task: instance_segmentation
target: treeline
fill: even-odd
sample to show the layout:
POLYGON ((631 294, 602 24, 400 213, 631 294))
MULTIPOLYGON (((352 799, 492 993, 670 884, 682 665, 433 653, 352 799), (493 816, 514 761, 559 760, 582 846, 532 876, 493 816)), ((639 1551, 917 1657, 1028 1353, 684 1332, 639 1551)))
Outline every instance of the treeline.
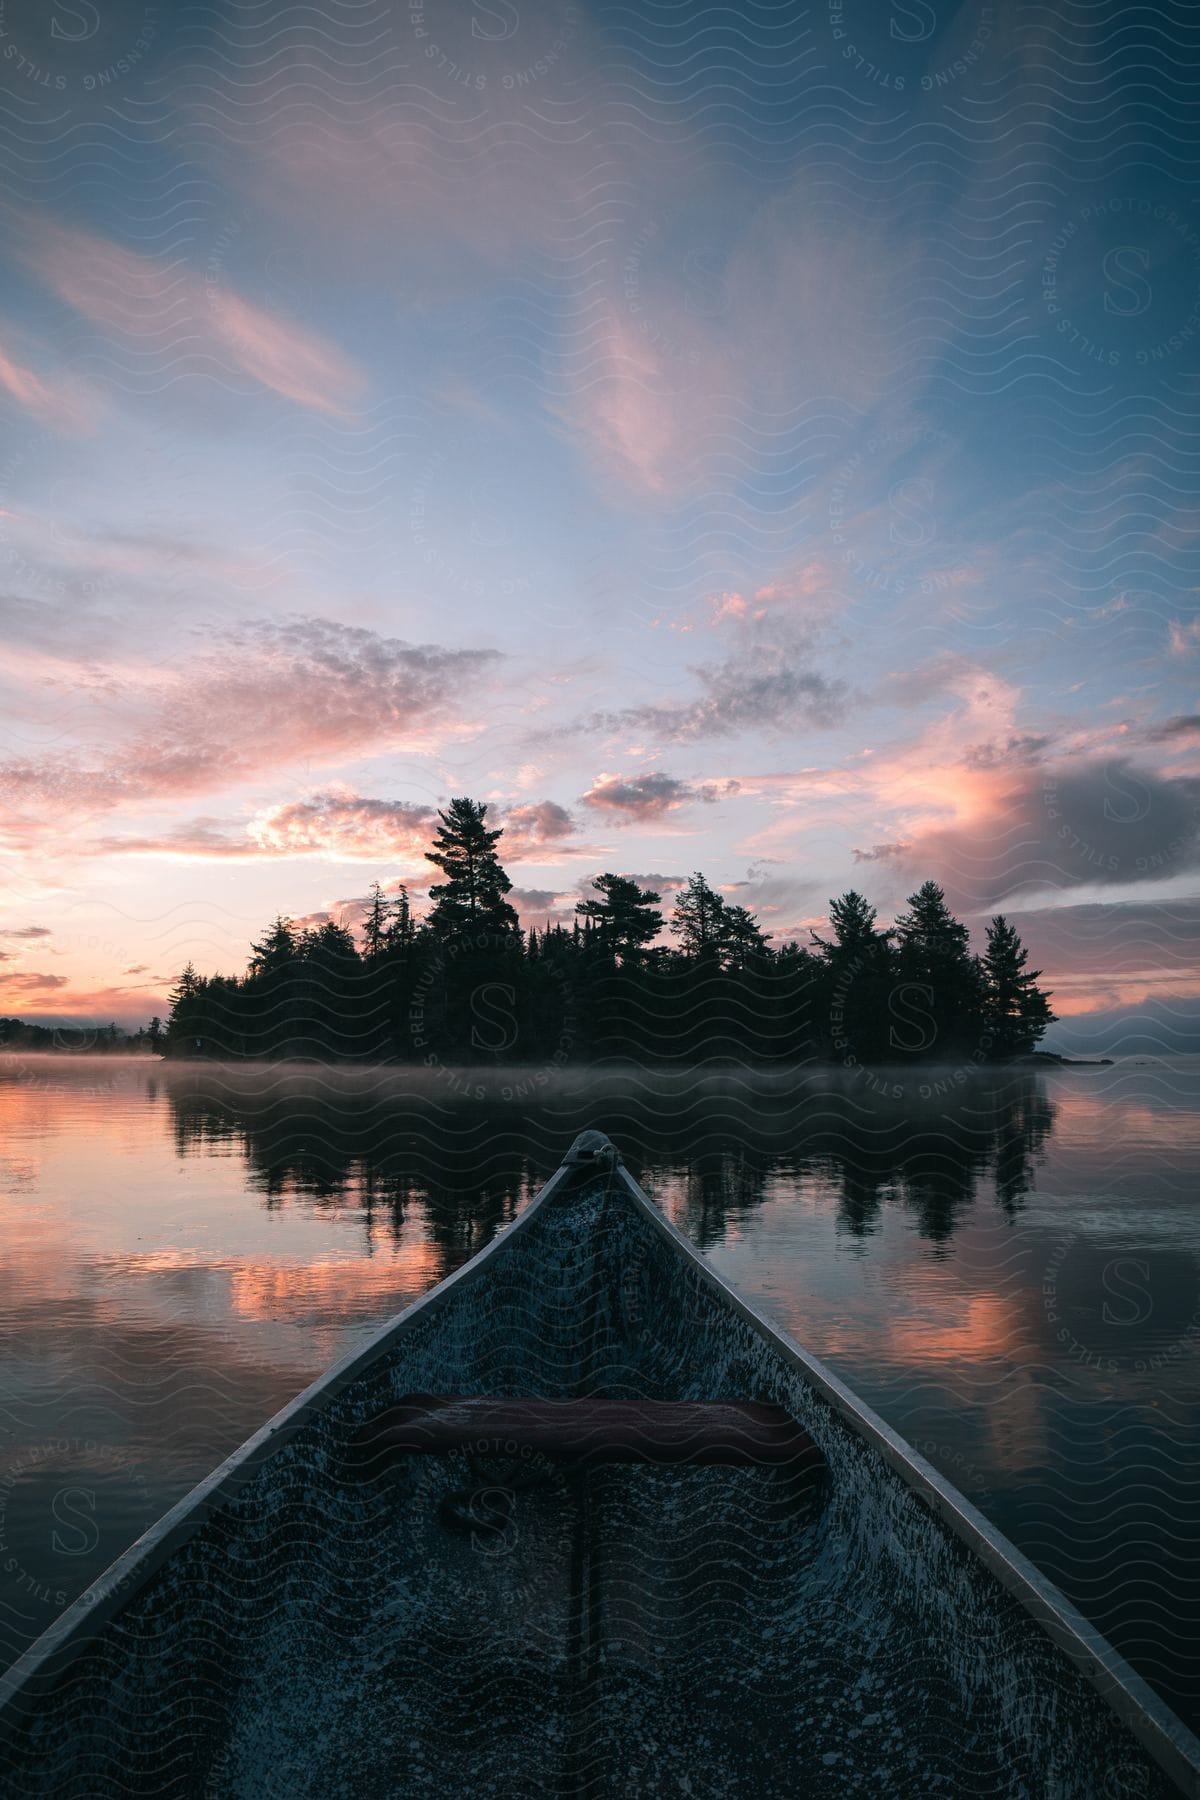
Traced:
POLYGON ((1001 915, 989 922, 984 949, 976 954, 936 882, 923 883, 893 926, 881 928, 866 898, 852 891, 831 902, 828 934, 776 945, 746 908, 730 904, 697 873, 678 894, 666 919, 659 894, 615 873, 601 874, 570 925, 521 930, 485 805, 463 797, 443 811, 428 859, 442 872, 423 919, 415 918, 405 888, 387 897, 375 883, 359 937, 334 921, 301 930, 279 916, 253 948, 244 976, 201 976, 189 964, 172 993, 165 1048, 171 1055, 405 1061, 434 1066, 521 1064, 544 1070, 576 1062, 829 1062, 851 1068, 931 1060, 966 1067, 1010 1059, 1031 1051, 1054 1016, 1016 932, 1001 915))
POLYGON ((40 1053, 99 1054, 162 1053, 166 1043, 166 1034, 161 1020, 156 1017, 146 1027, 130 1032, 113 1022, 106 1025, 86 1026, 44 1025, 15 1018, 0 1018, 0 1049, 7 1052, 27 1051, 40 1053))

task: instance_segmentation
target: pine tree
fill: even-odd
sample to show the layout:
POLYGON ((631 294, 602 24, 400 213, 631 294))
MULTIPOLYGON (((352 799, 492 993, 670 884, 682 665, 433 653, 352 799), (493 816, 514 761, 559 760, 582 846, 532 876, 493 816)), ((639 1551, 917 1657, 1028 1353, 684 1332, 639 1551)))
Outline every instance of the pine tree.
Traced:
POLYGON ((676 899, 670 929, 679 940, 680 949, 686 957, 693 958, 714 954, 719 950, 722 941, 726 915, 725 903, 699 872, 693 874, 676 899))
POLYGON ((190 959, 178 978, 176 985, 171 991, 169 999, 173 1008, 194 998, 199 990, 201 982, 190 959))
POLYGON ((934 880, 926 880, 908 900, 910 911, 897 917, 895 931, 901 953, 915 952, 932 960, 937 957, 969 955, 969 934, 967 928, 953 917, 946 903, 944 891, 934 880))
POLYGON ((815 1021, 827 1053, 844 1066, 853 1068, 887 1060, 890 1053, 886 1022, 887 1004, 894 978, 890 931, 876 928, 876 909, 853 889, 830 903, 831 940, 811 933, 822 960, 813 995, 815 1021))
POLYGON ((607 872, 592 880, 592 885, 601 898, 582 901, 576 905, 576 915, 597 932, 599 946, 623 964, 640 963, 648 945, 662 929, 662 914, 658 909, 661 897, 657 892, 643 889, 632 879, 607 872))
POLYGON ((923 1054, 954 1055, 980 1039, 983 1021, 983 979, 979 961, 971 952, 968 929, 951 915, 942 887, 929 879, 908 899, 909 911, 896 918, 896 932, 899 1016, 889 1029, 893 1049, 923 1054), (906 984, 917 992, 905 998, 903 990, 906 984))
POLYGON ((313 932, 309 941, 309 954, 319 956, 331 964, 336 963, 357 964, 360 960, 352 933, 347 927, 333 920, 328 920, 313 932))
POLYGON ((363 924, 363 937, 364 953, 368 960, 373 960, 381 955, 386 946, 388 918, 388 907, 379 882, 375 881, 371 887, 368 908, 363 924))
POLYGON ((410 902, 406 885, 401 883, 393 897, 391 914, 387 918, 384 933, 385 947, 390 951, 405 949, 411 943, 414 933, 410 902))
POLYGON ((771 934, 762 932, 754 915, 744 906, 726 906, 721 937, 721 951, 727 968, 743 970, 751 958, 770 954, 768 944, 771 934))
POLYGON ((169 995, 170 1005, 167 1030, 169 1044, 184 1054, 190 1054, 200 1047, 204 1032, 205 998, 206 983, 198 976, 193 964, 189 960, 169 995))
POLYGON ((996 915, 987 927, 987 946, 982 961, 985 976, 984 1017, 992 1037, 991 1054, 996 1060, 1031 1052, 1055 1016, 1051 1010, 1048 996, 1037 986, 1042 971, 1026 971, 1029 954, 1016 931, 1003 915, 996 915))
POLYGON ((883 958, 890 945, 891 931, 878 931, 876 924, 877 912, 860 893, 852 890, 830 902, 830 924, 834 934, 832 941, 822 938, 813 930, 810 935, 827 961, 841 961, 863 954, 875 962, 883 958))
POLYGON ((485 821, 487 806, 464 797, 452 799, 448 811, 439 811, 440 826, 434 838, 435 849, 424 854, 447 878, 429 889, 433 905, 425 924, 435 936, 479 929, 508 933, 518 929, 517 913, 505 898, 512 885, 494 849, 503 829, 488 830, 485 821))
POLYGON ((290 966, 296 958, 299 946, 291 919, 283 915, 277 915, 261 942, 253 944, 249 972, 253 976, 261 976, 290 966))

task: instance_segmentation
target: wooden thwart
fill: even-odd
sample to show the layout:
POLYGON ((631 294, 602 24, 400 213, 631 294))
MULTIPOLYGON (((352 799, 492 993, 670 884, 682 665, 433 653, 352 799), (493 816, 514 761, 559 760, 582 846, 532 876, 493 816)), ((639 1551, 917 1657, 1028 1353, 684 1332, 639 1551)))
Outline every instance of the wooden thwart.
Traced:
POLYGON ((412 1395, 390 1407, 356 1432, 354 1449, 368 1462, 394 1454, 468 1452, 479 1454, 532 1454, 582 1464, 611 1462, 711 1466, 771 1466, 814 1475, 825 1468, 823 1453, 785 1409, 773 1403, 731 1400, 667 1401, 582 1398, 563 1399, 412 1395))

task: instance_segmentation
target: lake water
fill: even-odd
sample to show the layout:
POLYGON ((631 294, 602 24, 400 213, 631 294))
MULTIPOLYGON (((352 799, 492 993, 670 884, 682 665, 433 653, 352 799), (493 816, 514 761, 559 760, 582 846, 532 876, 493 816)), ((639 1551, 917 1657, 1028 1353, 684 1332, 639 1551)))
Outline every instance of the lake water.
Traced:
POLYGON ((523 1208, 583 1125, 606 1128, 643 1184, 718 1269, 841 1375, 1055 1580, 1190 1723, 1200 1722, 1200 1204, 1200 1058, 1145 1059, 966 1080, 961 1072, 868 1080, 810 1074, 750 1075, 340 1071, 7 1056, 0 1067, 0 1664, 17 1655, 128 1543, 333 1359, 475 1252, 523 1208))

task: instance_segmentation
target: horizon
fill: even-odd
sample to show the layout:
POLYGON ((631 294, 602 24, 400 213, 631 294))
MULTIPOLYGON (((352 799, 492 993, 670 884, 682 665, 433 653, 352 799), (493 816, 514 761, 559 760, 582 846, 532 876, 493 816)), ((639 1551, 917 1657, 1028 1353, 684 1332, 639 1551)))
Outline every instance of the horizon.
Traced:
MULTIPOLYGON (((1113 1050, 1125 1056, 1143 1056, 1150 1041, 1156 1054, 1189 1054, 1189 1042, 1200 1052, 1200 1009, 1176 1008, 1167 1020, 1158 1009, 1147 1006, 1134 1016, 1124 1012, 1053 1015, 1037 1049, 1055 1055, 1101 1054, 1113 1050), (1164 1044, 1162 1034, 1164 1024, 1172 1042, 1164 1044)), ((137 1035, 156 1022, 166 1026, 171 1011, 169 998, 162 1014, 105 1021, 91 1015, 45 1014, 6 1022, 73 1031, 103 1031, 114 1026, 124 1034, 137 1035)), ((339 909, 338 915, 319 913, 300 920, 278 913, 270 924, 285 924, 299 936, 333 919, 348 928, 360 951, 366 953, 367 939, 363 916, 369 900, 339 909)), ((664 950, 675 949, 672 902, 680 896, 673 890, 660 904, 661 927, 652 944, 664 950)), ((194 972, 203 980, 211 976, 245 977, 253 963, 249 945, 245 967, 234 969, 201 969, 194 972)), ((789 940, 811 954, 819 951, 815 925, 807 941, 789 940)), ((894 930, 896 918, 876 918, 877 927, 886 935, 894 930)), ((579 929, 579 915, 572 920, 557 918, 556 929, 579 929)), ((533 920, 521 924, 522 933, 535 934, 538 928, 533 920)), ((780 950, 788 939, 769 942, 768 953, 780 950)), ((419 929, 427 915, 413 912, 413 926, 419 929)), ((833 1055, 827 1060, 831 1072, 841 1066, 833 1055)), ((825 931, 831 930, 828 915, 819 922, 825 931)), ((970 950, 977 955, 984 946, 971 943, 970 950)), ((927 1059, 924 1066, 934 1069, 937 1060, 927 1059)), ((596 898, 597 886, 588 890, 589 899, 596 898)), ((954 1066, 954 1056, 946 1057, 946 1066, 954 1066)), ((1047 998, 1054 1004, 1054 994, 1047 989, 1047 998)), ((503 864, 503 843, 497 846, 503 864)), ((875 1065, 881 1069, 891 1066, 884 1062, 875 1065)), ((22 1054, 36 1054, 22 1046, 22 1054)), ((903 1057, 896 1066, 906 1067, 903 1057)), ((69 1046, 77 1054, 85 1053, 69 1046)))
POLYGON ((184 966, 237 971, 272 915, 355 922, 372 882, 407 885, 423 911, 435 812, 458 793, 486 799, 524 926, 566 921, 604 869, 673 895, 695 869, 781 942, 822 928, 829 898, 855 887, 890 921, 922 879, 936 878, 979 949, 986 919, 1002 911, 1019 930, 1059 1015, 1044 1045, 1200 1044, 1200 607, 1187 417, 1200 366, 1200 241, 1181 106, 1136 75, 1166 54, 1151 31, 1122 65, 1091 25, 1058 43, 1047 6, 1007 21, 966 3, 915 37, 860 20, 865 68, 846 60, 827 16, 775 12, 763 43, 718 8, 697 40, 668 8, 645 34, 605 11, 560 4, 450 11, 432 47, 409 9, 389 11, 377 33, 335 2, 336 43, 303 16, 218 22, 189 12, 145 27, 146 8, 112 1, 92 37, 58 39, 36 11, 2 28, 18 130, 2 213, 10 255, 0 298, 0 545, 5 621, 0 1014, 35 1022, 146 1023, 184 966))

